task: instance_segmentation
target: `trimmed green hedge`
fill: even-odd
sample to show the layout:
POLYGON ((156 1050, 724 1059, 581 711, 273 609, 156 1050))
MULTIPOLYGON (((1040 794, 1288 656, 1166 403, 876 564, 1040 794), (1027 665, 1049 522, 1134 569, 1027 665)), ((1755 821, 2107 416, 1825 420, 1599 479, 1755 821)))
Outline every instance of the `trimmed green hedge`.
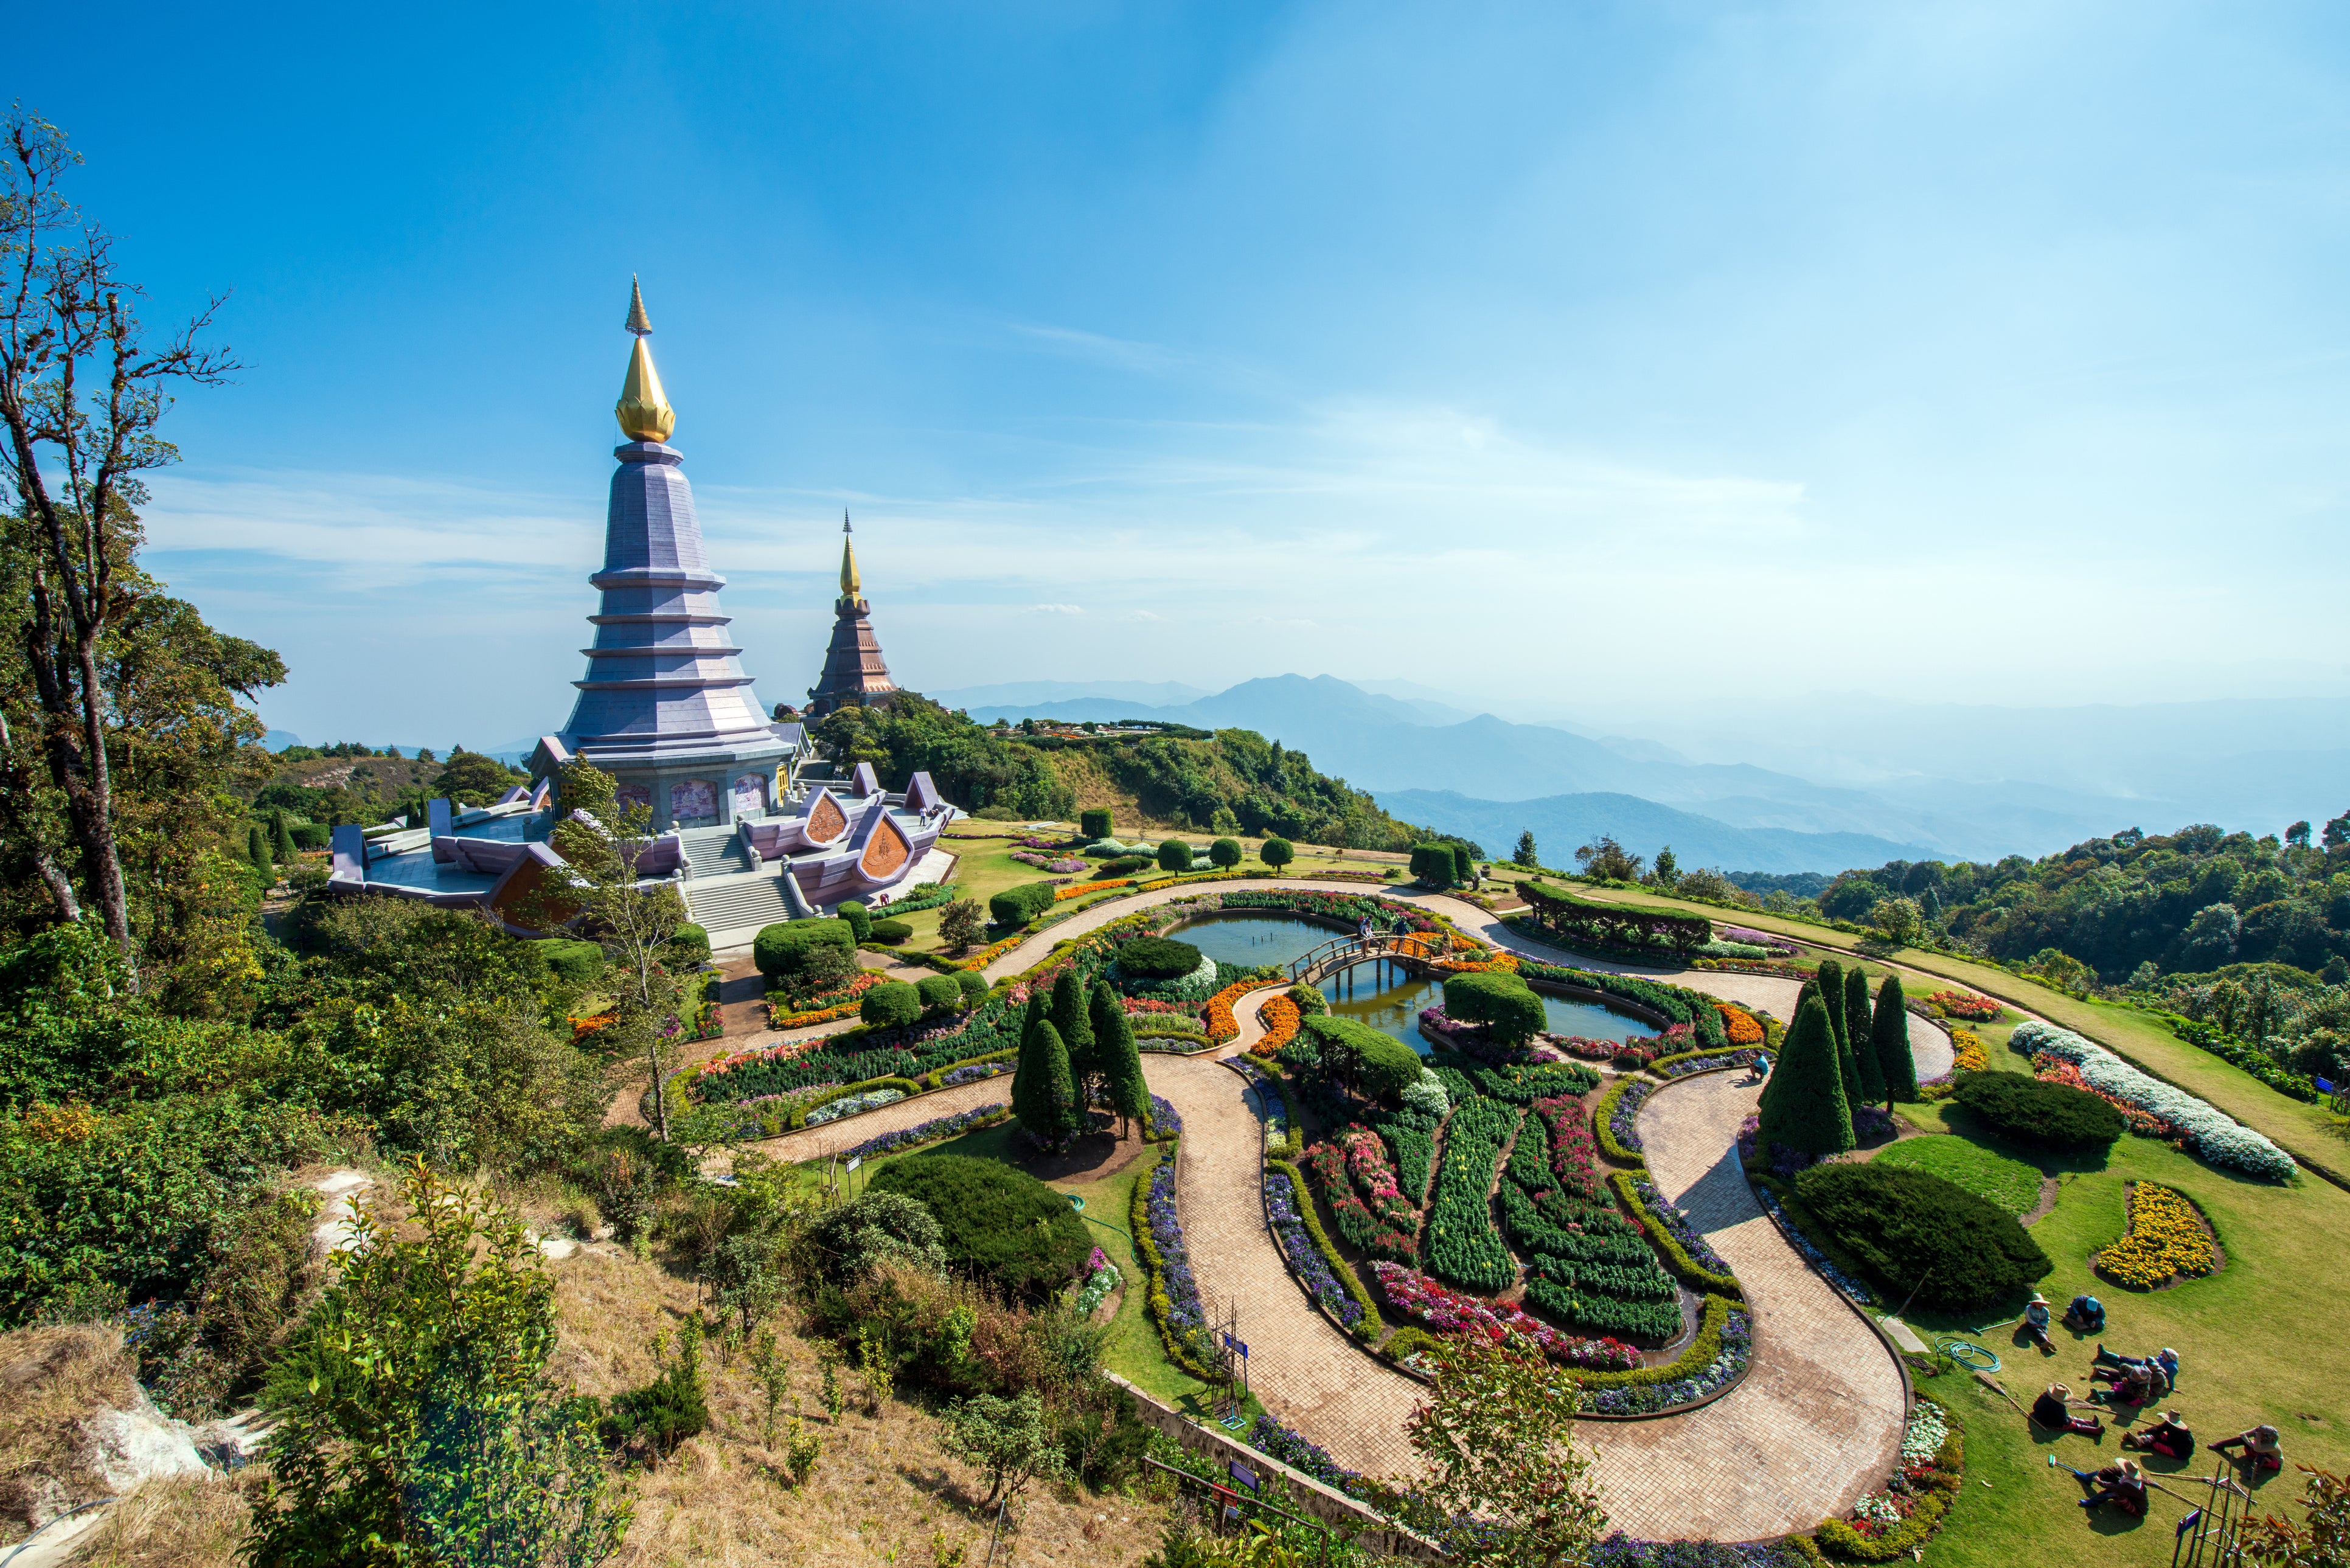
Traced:
POLYGON ((1051 881, 1035 881, 1018 885, 997 892, 988 900, 991 917, 997 926, 1022 926, 1054 906, 1057 884, 1051 881))
POLYGON ((1588 1387, 1621 1387, 1654 1386, 1692 1377, 1711 1365, 1721 1353, 1721 1339, 1733 1301, 1721 1294, 1707 1294, 1698 1330, 1690 1345, 1672 1363, 1618 1371, 1570 1369, 1569 1374, 1578 1385, 1588 1387))
POLYGON ((2122 1137, 2127 1126, 2120 1112, 2105 1099, 2086 1090, 2005 1072, 1960 1074, 1952 1098, 2006 1138, 2038 1147, 2062 1149, 2110 1146, 2122 1137))
POLYGON ((1360 1339, 1370 1340, 1381 1320, 1377 1305, 1355 1270, 1339 1256, 1321 1223, 1309 1186, 1295 1165, 1284 1158, 1267 1158, 1265 1168, 1286 1177, 1292 1185, 1294 1200, 1307 1231, 1326 1264, 1360 1306, 1363 1314, 1349 1332, 1360 1339))
POLYGON ((1624 1147, 1613 1135, 1610 1123, 1618 1099, 1632 1084, 1642 1081, 1636 1075, 1627 1075, 1619 1078, 1601 1097, 1593 1112, 1595 1138, 1603 1153, 1611 1160, 1634 1168, 1647 1168, 1644 1156, 1624 1147))
POLYGON ((948 1154, 926 1153, 888 1163, 871 1179, 870 1192, 894 1191, 924 1204, 942 1230, 947 1262, 954 1271, 993 1286, 1011 1296, 1034 1303, 1047 1299, 1078 1274, 1092 1245, 1087 1228, 1062 1194, 1035 1177, 998 1160, 948 1154))
POLYGON ((1634 1187, 1634 1175, 1628 1171, 1610 1172, 1610 1179, 1626 1209, 1648 1234, 1668 1270, 1690 1287, 1736 1300, 1742 1299, 1742 1291, 1735 1278, 1710 1271, 1695 1262, 1673 1232, 1639 1200, 1634 1187))
POLYGON ((1819 1165, 1797 1177, 1795 1188, 1821 1223, 1866 1266, 1866 1277, 1896 1300, 1910 1295, 1928 1313, 1965 1313, 1985 1308, 2051 1274, 2054 1264, 2014 1216, 1939 1177, 1923 1170, 1874 1162, 1819 1165))
POLYGON ((942 1086, 945 1075, 963 1066, 998 1063, 1015 1059, 1019 1052, 1015 1048, 1002 1050, 950 1063, 923 1075, 920 1082, 923 1089, 933 1089, 942 1086))

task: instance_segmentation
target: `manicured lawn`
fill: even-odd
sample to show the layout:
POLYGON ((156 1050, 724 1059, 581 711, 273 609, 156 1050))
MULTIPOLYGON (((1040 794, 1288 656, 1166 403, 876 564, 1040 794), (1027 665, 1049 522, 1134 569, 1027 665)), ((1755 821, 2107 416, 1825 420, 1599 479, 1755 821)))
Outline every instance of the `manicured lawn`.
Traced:
POLYGON ((1939 1135, 1905 1139, 1875 1154, 1873 1163, 1908 1166, 1939 1176, 2012 1214, 2022 1216, 2038 1204, 2043 1177, 2037 1168, 1965 1137, 1939 1135))

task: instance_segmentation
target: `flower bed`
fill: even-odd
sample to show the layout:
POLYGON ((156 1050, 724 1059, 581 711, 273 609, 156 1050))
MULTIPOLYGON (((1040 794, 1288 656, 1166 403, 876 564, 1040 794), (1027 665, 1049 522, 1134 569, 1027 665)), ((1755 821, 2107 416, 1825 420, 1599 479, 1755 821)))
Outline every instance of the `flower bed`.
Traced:
POLYGON ((1326 1451, 1271 1417, 1261 1413, 1251 1430, 1250 1443, 1259 1451, 1338 1490, 1355 1495, 1363 1479, 1360 1474, 1340 1467, 1326 1451))
POLYGON ((2076 1065, 2043 1052, 2033 1058, 2035 1078, 2090 1093, 2112 1104, 2122 1116, 2130 1132, 2145 1137, 2184 1147, 2186 1132, 2157 1116, 2111 1094, 2102 1092, 2089 1084, 2076 1065))
POLYGON ((1586 1110, 1581 1096, 1565 1096, 1536 1101, 1533 1107, 1550 1131, 1550 1163, 1552 1174, 1563 1189, 1574 1196, 1587 1200, 1598 1198, 1601 1190, 1601 1177, 1586 1110))
POLYGON ((1918 1391, 1904 1431, 1899 1469, 1888 1479, 1883 1490, 1863 1497, 1848 1520, 1826 1520, 1810 1535, 1791 1535, 1785 1542, 1808 1562, 1884 1563, 1918 1556, 1939 1527, 1962 1485, 1962 1449, 1956 1416, 1932 1396, 1918 1391))
POLYGON ((1155 1141, 1171 1141, 1180 1137, 1182 1126, 1180 1118, 1170 1103, 1154 1094, 1149 1098, 1149 1110, 1146 1137, 1155 1141))
POLYGON ((1185 1248, 1174 1196, 1175 1150, 1167 1149, 1148 1179, 1136 1182, 1128 1223, 1136 1248, 1149 1280, 1146 1313, 1159 1331, 1169 1358, 1180 1368, 1208 1382, 1221 1381, 1205 1326, 1206 1319, 1185 1248))
POLYGON ((1988 1054, 1980 1037, 1970 1030, 1954 1026, 1950 1032, 1953 1045, 1953 1071, 1980 1072, 1989 1070, 1988 1054))
POLYGON ((1633 1166, 1645 1165, 1637 1127, 1638 1110, 1658 1085, 1645 1079, 1622 1078, 1602 1096, 1595 1114, 1600 1147, 1612 1159, 1633 1166))
POLYGON ((1944 1015, 1975 1023, 1989 1023, 1996 1021, 2002 1013, 2002 1004, 1992 999, 1956 990, 1943 990, 1929 994, 1924 1000, 1929 1006, 1939 1010, 1944 1015))
POLYGON ((1007 1060, 969 1064, 952 1068, 939 1075, 938 1082, 940 1087, 951 1087, 1013 1072, 1016 1065, 1015 1062, 1007 1060))
POLYGON ((841 1096, 813 1106, 805 1113, 800 1125, 806 1127, 822 1125, 904 1099, 913 1090, 910 1083, 902 1087, 893 1086, 880 1087, 841 1096))
POLYGON ((2132 1182, 2126 1199, 2126 1231, 2123 1240, 2093 1255, 2091 1263, 2102 1276, 2135 1289, 2157 1289, 2189 1277, 2208 1276, 2219 1264, 2211 1238, 2197 1208, 2178 1190, 2151 1182, 2132 1182))
POLYGON ((1442 1159, 1422 1237, 1422 1263, 1440 1278, 1467 1288, 1499 1292, 1515 1279, 1516 1265, 1493 1222, 1489 1200, 1502 1149, 1522 1116, 1519 1110, 1474 1096, 1458 1106, 1447 1125, 1442 1159))
POLYGON ((1631 1172, 1615 1171, 1611 1179, 1628 1210, 1662 1253, 1667 1268, 1693 1288, 1737 1299, 1742 1293, 1728 1265, 1690 1222, 1686 1214, 1670 1205, 1650 1181, 1631 1172))
POLYGON ((1407 1262, 1416 1260, 1419 1212, 1400 1192, 1380 1137, 1365 1127, 1350 1124, 1336 1138, 1308 1148, 1299 1162, 1330 1208, 1340 1234, 1348 1244, 1373 1256, 1407 1262))
POLYGON ((1263 1036, 1249 1048, 1252 1054, 1269 1057, 1295 1038, 1301 1023, 1301 1015, 1297 1005, 1285 996, 1276 995, 1263 1004, 1259 1011, 1259 1018, 1265 1027, 1263 1036))
POLYGON ((2134 1068, 2113 1053, 2072 1032, 2032 1019, 2015 1028, 2009 1048, 2033 1057, 2043 1052, 2077 1066, 2086 1087, 2147 1112, 2184 1131, 2194 1150, 2205 1159, 2272 1180, 2287 1180, 2298 1168, 2293 1158, 2265 1137, 2238 1123, 2199 1098, 2134 1068))
POLYGON ((957 1114, 932 1119, 910 1127, 879 1135, 843 1151, 843 1158, 868 1158, 926 1143, 958 1136, 966 1131, 994 1125, 1009 1116, 1008 1106, 998 1102, 957 1114))
POLYGON ((1366 1336, 1378 1320, 1376 1310, 1362 1284, 1333 1250, 1314 1212, 1310 1197, 1296 1168, 1283 1160, 1267 1160, 1261 1180, 1266 1215, 1290 1265, 1307 1294, 1358 1336, 1366 1336))
POLYGON ((1729 1002, 1716 1002, 1716 1009, 1722 1016, 1725 1036, 1732 1046, 1759 1045, 1764 1041, 1764 1031, 1762 1023, 1744 1009, 1729 1002))
POLYGON ((1565 1366, 1591 1370, 1625 1371, 1639 1367, 1640 1353, 1629 1345, 1608 1339, 1582 1339, 1568 1335, 1513 1306, 1456 1293, 1423 1274, 1390 1262, 1376 1262, 1370 1266, 1388 1303, 1440 1336, 1474 1333, 1497 1343, 1515 1335, 1565 1366))
POLYGON ((1691 1405, 1710 1397, 1742 1379, 1751 1362, 1752 1338, 1750 1314, 1719 1296, 1709 1296, 1703 1319, 1690 1346, 1670 1365, 1644 1370, 1663 1376, 1596 1386, 1602 1379, 1587 1379, 1577 1412, 1588 1415, 1627 1417, 1650 1415, 1691 1405))
POLYGON ((1439 1118, 1424 1111, 1408 1110, 1374 1116, 1372 1125, 1388 1146, 1396 1159, 1400 1190, 1415 1207, 1425 1201, 1435 1164, 1434 1133, 1440 1124, 1439 1118))
POLYGON ((858 1013, 863 994, 888 978, 878 971, 864 971, 842 988, 798 1002, 766 1001, 768 1026, 774 1029, 798 1028, 834 1021, 858 1013))
POLYGON ((1056 902, 1074 898, 1106 890, 1132 886, 1132 877, 1094 880, 1055 889, 1054 896, 1056 902))
POLYGON ((1698 1073, 1731 1068, 1751 1067, 1759 1057, 1760 1046, 1712 1051, 1692 1052, 1659 1058, 1649 1064, 1648 1070, 1668 1081, 1698 1073))
POLYGON ((1087 1265, 1087 1275, 1075 1300, 1075 1311, 1079 1317, 1089 1317, 1118 1285, 1121 1278, 1119 1272, 1099 1246, 1093 1248, 1087 1265))
POLYGON ((1232 1009, 1243 994, 1263 982, 1249 980, 1236 982, 1217 992, 1208 1002, 1206 1013, 1207 1033, 1210 1043, 1221 1046, 1238 1037, 1239 1027, 1232 1009))

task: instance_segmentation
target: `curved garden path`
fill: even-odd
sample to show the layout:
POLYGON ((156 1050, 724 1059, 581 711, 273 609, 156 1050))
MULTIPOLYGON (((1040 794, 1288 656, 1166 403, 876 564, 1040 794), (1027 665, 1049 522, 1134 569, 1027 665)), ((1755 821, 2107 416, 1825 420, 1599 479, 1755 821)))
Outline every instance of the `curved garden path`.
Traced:
MULTIPOLYGON (((1576 1435, 1596 1451, 1595 1472, 1612 1526, 1639 1538, 1751 1540, 1783 1534, 1841 1512, 1893 1468, 1904 1421, 1900 1369, 1871 1327, 1804 1264, 1754 1202, 1734 1152, 1735 1131, 1760 1092, 1736 1072, 1700 1075, 1659 1092, 1639 1121, 1653 1181, 1690 1217, 1741 1279, 1756 1322, 1758 1348, 1748 1377, 1728 1396, 1693 1413, 1641 1422, 1585 1422, 1576 1435)), ((1146 1055, 1149 1087, 1177 1107, 1184 1127, 1178 1202, 1197 1283, 1212 1317, 1237 1303, 1241 1337, 1250 1344, 1253 1389, 1268 1409, 1352 1469, 1392 1474, 1413 1464, 1401 1429, 1425 1395, 1421 1386, 1374 1359, 1317 1312, 1289 1276, 1264 1227, 1259 1185, 1260 1113, 1253 1090, 1216 1059, 1241 1052, 1263 1033, 1253 1001, 1235 1010, 1242 1034, 1225 1049, 1196 1056, 1146 1055)), ((878 1135, 1009 1096, 1006 1079, 962 1085, 758 1145, 774 1158, 806 1160, 878 1135)), ((1573 956, 1579 966, 1638 974, 1791 1016, 1797 981, 1734 972, 1651 970, 1573 956)), ((1457 898, 1394 888, 1298 878, 1277 887, 1378 894, 1440 911, 1479 938, 1535 958, 1558 956, 1508 931, 1497 917, 1457 898)), ((1055 944, 1192 888, 1113 901, 1044 931, 986 967, 991 981, 1034 965, 1055 944)), ((1910 1039, 1921 1079, 1949 1069, 1950 1043, 1942 1031, 1912 1016, 1910 1039)), ((736 1050, 837 1030, 834 1025, 740 1042, 736 1050)))

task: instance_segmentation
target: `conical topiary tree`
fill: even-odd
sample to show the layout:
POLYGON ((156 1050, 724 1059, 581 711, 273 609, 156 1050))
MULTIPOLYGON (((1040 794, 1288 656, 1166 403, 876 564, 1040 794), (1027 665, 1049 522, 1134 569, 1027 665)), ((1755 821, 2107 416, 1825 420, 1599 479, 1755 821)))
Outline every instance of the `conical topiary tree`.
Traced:
POLYGON ((1095 1033, 1089 1022, 1087 992, 1074 966, 1061 974, 1054 988, 1049 1014, 1067 1053, 1070 1073, 1079 1107, 1089 1105, 1099 1070, 1095 1033))
POLYGON ((1012 1102, 1015 1108, 1021 1105, 1024 1085, 1031 1074, 1038 1026, 1045 1020, 1046 994, 1041 987, 1030 992, 1019 1039, 1012 1091, 1012 1102))
POLYGON ((290 864, 297 858, 297 851, 292 836, 288 821, 283 807, 275 807, 272 811, 269 823, 272 857, 277 865, 290 864))
POLYGON ((1840 961, 1830 959, 1820 963, 1814 995, 1822 1004, 1834 1040, 1837 1063, 1848 1106, 1860 1103, 1860 1082, 1850 1039, 1846 1032, 1846 1017, 1845 1006, 1845 973, 1840 961))
POLYGON ((1772 1075, 1774 1094, 1766 1097, 1761 1118, 1759 1149, 1766 1158, 1774 1145, 1817 1156, 1834 1155, 1856 1147, 1850 1112, 1835 1053, 1834 1032, 1825 1007, 1816 995, 1804 998, 1786 1035, 1779 1062, 1772 1075))
POLYGON ((1887 974, 1877 994, 1871 1029, 1872 1053, 1877 1059, 1888 1110, 1895 1100, 1916 1102, 1918 1096, 1914 1056, 1909 1044, 1905 993, 1898 975, 1887 974))
POLYGON ((1038 1023, 1032 1045, 1024 1053, 1025 1069, 1015 1093, 1014 1110, 1022 1126, 1049 1149, 1057 1150, 1066 1144, 1075 1124, 1076 1109, 1066 1046, 1048 1018, 1038 1023))
POLYGON ((1844 1002, 1846 1037, 1851 1043, 1858 1091, 1850 1103, 1856 1111, 1863 1106, 1885 1100, 1885 1085, 1871 1033, 1872 1021, 1866 976, 1856 966, 1846 973, 1844 1002))
POLYGON ((1129 1020, 1115 990, 1105 981, 1095 987, 1091 1020, 1096 1041, 1096 1051, 1106 1083, 1107 1098, 1115 1111, 1129 1124, 1149 1117, 1149 1096, 1137 1041, 1129 1020))
POLYGON ((249 826, 246 843, 246 859, 257 869, 266 874, 274 870, 266 835, 260 823, 252 823, 249 826))

